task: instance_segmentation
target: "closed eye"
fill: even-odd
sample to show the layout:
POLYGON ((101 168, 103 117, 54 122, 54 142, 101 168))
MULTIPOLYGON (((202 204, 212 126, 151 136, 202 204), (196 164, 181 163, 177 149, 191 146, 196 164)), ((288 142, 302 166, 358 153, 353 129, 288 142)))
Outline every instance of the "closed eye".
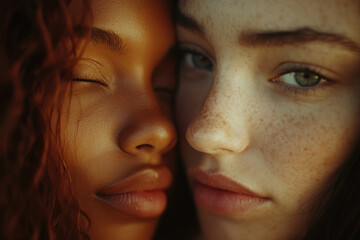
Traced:
POLYGON ((99 80, 92 79, 82 78, 73 78, 73 81, 79 82, 83 82, 94 83, 99 84, 103 86, 108 87, 106 86, 108 85, 103 82, 99 80))

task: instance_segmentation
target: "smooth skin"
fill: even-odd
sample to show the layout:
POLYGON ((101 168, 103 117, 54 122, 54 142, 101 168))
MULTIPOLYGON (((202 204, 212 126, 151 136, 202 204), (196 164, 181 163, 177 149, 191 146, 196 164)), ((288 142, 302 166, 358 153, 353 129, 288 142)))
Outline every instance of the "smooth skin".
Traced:
MULTIPOLYGON (((330 0, 322 1, 300 0, 223 0, 181 0, 178 6, 180 13, 177 26, 180 48, 183 52, 180 68, 180 80, 177 98, 177 108, 182 156, 188 173, 196 170, 225 176, 267 199, 266 203, 250 209, 227 214, 221 214, 196 202, 201 228, 200 239, 245 240, 272 239, 276 240, 301 239, 306 232, 308 218, 319 195, 331 181, 335 172, 345 160, 359 134, 360 100, 360 28, 360 2, 356 0, 330 0)), ((194 189, 194 179, 189 177, 190 186, 194 189)))
MULTIPOLYGON (((134 206, 133 214, 119 210, 102 201, 97 195, 100 190, 120 181, 140 169, 164 167, 171 170, 174 165, 174 154, 169 152, 176 142, 176 134, 172 121, 172 109, 171 105, 175 83, 174 64, 171 53, 175 40, 173 24, 171 20, 169 1, 161 0, 150 1, 128 0, 118 1, 104 0, 93 0, 92 4, 93 14, 92 36, 79 47, 80 60, 75 69, 72 91, 64 105, 62 115, 62 135, 64 155, 70 171, 75 194, 81 207, 90 219, 89 237, 93 240, 151 239, 164 206, 154 209, 149 209, 153 203, 149 202, 134 206), (136 206, 146 210, 137 212, 136 206)), ((137 179, 134 188, 141 187, 141 180, 137 179)), ((75 1, 72 14, 76 16, 77 3, 75 1)), ((157 176, 150 174, 144 181, 157 176)))

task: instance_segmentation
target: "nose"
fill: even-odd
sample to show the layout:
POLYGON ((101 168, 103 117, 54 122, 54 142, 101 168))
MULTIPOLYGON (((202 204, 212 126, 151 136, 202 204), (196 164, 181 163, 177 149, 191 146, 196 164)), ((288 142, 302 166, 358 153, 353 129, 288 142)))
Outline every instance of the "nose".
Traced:
POLYGON ((244 99, 239 98, 237 93, 232 93, 231 86, 226 86, 219 84, 213 84, 209 93, 206 98, 202 107, 199 113, 196 117, 190 124, 186 132, 186 138, 189 144, 195 149, 201 152, 212 154, 230 154, 239 153, 247 149, 250 143, 250 127, 246 111, 242 102, 244 99), (232 97, 233 94, 236 98, 232 97))
POLYGON ((119 137, 119 147, 125 152, 131 155, 146 155, 150 156, 164 153, 171 149, 175 145, 177 138, 175 130, 173 125, 167 117, 160 112, 160 110, 150 110, 148 111, 141 111, 133 114, 133 116, 128 120, 128 124, 125 125, 120 132, 119 137))

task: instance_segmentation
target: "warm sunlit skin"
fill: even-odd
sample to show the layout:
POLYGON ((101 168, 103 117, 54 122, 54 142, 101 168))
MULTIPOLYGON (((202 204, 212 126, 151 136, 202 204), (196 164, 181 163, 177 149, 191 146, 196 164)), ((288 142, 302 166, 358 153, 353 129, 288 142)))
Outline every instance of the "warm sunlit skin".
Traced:
POLYGON ((271 239, 278 240, 301 239, 306 231, 309 214, 318 195, 330 181, 334 173, 345 160, 359 132, 358 120, 360 116, 360 33, 359 29, 360 15, 360 2, 356 0, 337 1, 283 0, 272 1, 264 0, 182 0, 179 4, 180 13, 177 30, 183 57, 180 66, 180 80, 177 98, 177 111, 180 133, 181 149, 196 203, 201 227, 200 239, 245 240, 271 239))
MULTIPOLYGON (((172 92, 175 86, 174 61, 170 59, 170 53, 175 41, 169 2, 165 0, 145 1, 118 1, 92 0, 93 18, 92 34, 83 52, 81 46, 78 51, 83 53, 76 67, 70 102, 65 102, 62 114, 62 133, 64 156, 71 173, 75 195, 90 220, 91 225, 88 233, 91 240, 100 240, 151 239, 160 216, 164 211, 167 201, 164 193, 171 183, 174 155, 168 152, 176 143, 176 134, 171 121, 171 106, 172 92)), ((72 13, 76 16, 76 1, 72 13)))

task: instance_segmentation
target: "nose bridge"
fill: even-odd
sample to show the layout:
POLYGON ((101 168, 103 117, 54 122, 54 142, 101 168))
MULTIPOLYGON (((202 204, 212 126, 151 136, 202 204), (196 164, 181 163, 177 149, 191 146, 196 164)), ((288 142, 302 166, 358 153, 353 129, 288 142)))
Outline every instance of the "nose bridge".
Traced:
POLYGON ((119 132, 118 139, 119 147, 125 152, 132 155, 147 155, 149 156, 166 152, 175 145, 177 138, 174 126, 172 122, 162 112, 153 94, 150 94, 150 97, 139 97, 137 101, 142 103, 140 104, 135 104, 129 108, 130 112, 126 121, 119 132))
POLYGON ((197 117, 192 121, 187 131, 186 136, 189 143, 198 151, 210 153, 227 153, 231 152, 236 153, 243 151, 247 148, 250 142, 250 126, 248 122, 249 118, 246 103, 245 89, 241 89, 241 84, 238 84, 237 74, 231 74, 228 70, 223 73, 219 72, 215 77, 214 82, 197 117))

